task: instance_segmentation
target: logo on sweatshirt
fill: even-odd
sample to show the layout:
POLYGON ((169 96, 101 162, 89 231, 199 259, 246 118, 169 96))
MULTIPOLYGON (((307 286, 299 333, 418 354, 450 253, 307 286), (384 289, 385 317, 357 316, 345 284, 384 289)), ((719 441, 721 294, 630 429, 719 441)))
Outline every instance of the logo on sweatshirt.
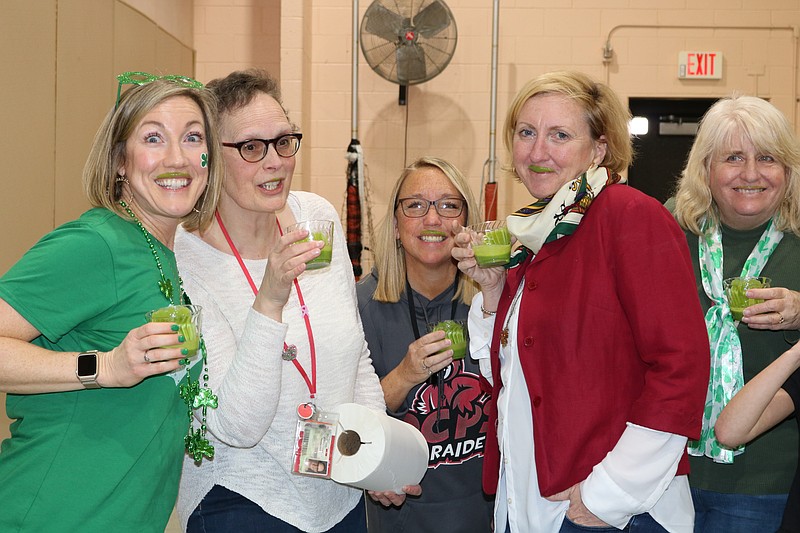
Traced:
POLYGON ((488 418, 485 408, 489 395, 481 391, 479 376, 464 369, 463 361, 456 360, 432 379, 424 383, 418 389, 403 420, 419 429, 428 442, 429 452, 429 468, 436 468, 441 465, 458 464, 483 455, 488 418))

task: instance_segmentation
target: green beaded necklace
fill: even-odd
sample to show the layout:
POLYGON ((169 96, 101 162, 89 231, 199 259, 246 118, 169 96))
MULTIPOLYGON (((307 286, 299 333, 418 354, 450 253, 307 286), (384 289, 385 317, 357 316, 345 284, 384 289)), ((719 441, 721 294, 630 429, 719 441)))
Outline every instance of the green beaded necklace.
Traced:
MULTIPOLYGON (((187 405, 189 422, 187 434, 184 438, 185 450, 197 463, 201 462, 204 456, 210 459, 214 458, 214 448, 206 436, 207 432, 207 408, 217 408, 218 402, 217 397, 208 386, 208 378, 207 351, 201 332, 200 337, 200 348, 202 356, 203 372, 203 387, 200 386, 199 380, 193 380, 188 368, 186 374, 186 383, 179 386, 179 395, 187 405), (201 408, 201 427, 194 430, 193 420, 194 420, 193 410, 201 408)), ((165 276, 160 257, 153 242, 152 236, 124 200, 119 200, 119 204, 137 225, 143 234, 153 256, 160 275, 158 286, 160 291, 171 305, 176 305, 173 298, 174 292, 173 281, 165 276)), ((179 300, 186 305, 192 305, 189 297, 184 293, 181 276, 178 277, 180 295, 179 300)), ((190 359, 186 358, 179 361, 183 365, 188 365, 190 359)))

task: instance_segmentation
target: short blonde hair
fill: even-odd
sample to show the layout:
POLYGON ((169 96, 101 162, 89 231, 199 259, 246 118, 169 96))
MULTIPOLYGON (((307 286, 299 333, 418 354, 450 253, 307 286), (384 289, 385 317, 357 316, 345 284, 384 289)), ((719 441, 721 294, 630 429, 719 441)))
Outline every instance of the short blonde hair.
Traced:
MULTIPOLYGON (((632 143, 628 128, 630 113, 613 90, 609 86, 592 80, 589 76, 577 71, 562 71, 543 74, 527 83, 516 95, 507 112, 504 127, 504 144, 509 153, 512 153, 513 141, 519 115, 523 106, 530 98, 542 94, 558 94, 563 95, 577 102, 584 111, 587 123, 593 140, 597 141, 604 135, 607 147, 606 154, 600 165, 618 173, 626 170, 631 163, 633 156, 632 143)), ((519 180, 512 164, 503 168, 519 180)))
MULTIPOLYGON (((466 225, 480 223, 480 217, 477 204, 464 176, 456 167, 444 160, 433 157, 421 157, 404 169, 392 190, 389 200, 389 207, 376 232, 374 246, 374 259, 378 274, 378 280, 373 299, 382 302, 397 302, 405 290, 406 270, 404 250, 398 246, 395 234, 395 214, 398 207, 398 200, 401 188, 407 178, 418 169, 433 168, 440 170, 458 191, 466 202, 466 225)), ((479 288, 473 280, 459 271, 457 289, 454 297, 469 305, 479 288)))
POLYGON ((735 95, 719 100, 707 111, 702 119, 685 167, 679 180, 675 197, 675 218, 683 228, 697 235, 702 235, 703 223, 707 216, 715 223, 719 223, 719 211, 710 190, 710 173, 712 160, 739 139, 747 138, 759 153, 770 155, 785 167, 787 187, 786 195, 779 207, 775 219, 777 229, 800 235, 800 150, 797 139, 787 118, 771 104, 760 98, 742 95, 735 95))
POLYGON ((216 116, 216 105, 214 97, 208 90, 188 87, 163 78, 144 85, 133 86, 123 94, 117 107, 109 111, 97 132, 83 171, 83 187, 92 207, 103 207, 116 213, 126 220, 130 218, 119 204, 122 191, 117 179, 119 168, 124 165, 127 141, 145 115, 166 100, 178 97, 187 97, 197 104, 203 116, 206 142, 208 150, 208 181, 205 189, 195 204, 195 210, 184 217, 185 225, 190 228, 207 227, 213 218, 221 190, 224 168, 216 116))

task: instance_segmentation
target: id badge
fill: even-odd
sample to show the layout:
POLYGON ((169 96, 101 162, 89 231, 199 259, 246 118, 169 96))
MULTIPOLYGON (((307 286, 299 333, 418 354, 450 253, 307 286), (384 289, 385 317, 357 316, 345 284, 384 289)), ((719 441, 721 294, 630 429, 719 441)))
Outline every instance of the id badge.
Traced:
POLYGON ((331 460, 336 438, 336 430, 338 419, 338 413, 317 412, 313 418, 298 420, 295 439, 293 458, 292 472, 299 475, 305 475, 329 479, 331 475, 331 460))

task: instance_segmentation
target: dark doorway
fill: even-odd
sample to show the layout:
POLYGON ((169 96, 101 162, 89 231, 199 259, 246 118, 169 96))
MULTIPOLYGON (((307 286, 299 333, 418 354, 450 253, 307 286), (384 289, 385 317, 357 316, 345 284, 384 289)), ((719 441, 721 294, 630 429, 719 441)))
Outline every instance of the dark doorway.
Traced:
POLYGON ((634 117, 647 117, 648 130, 646 134, 634 135, 633 141, 634 151, 634 161, 628 172, 628 180, 630 185, 654 197, 663 203, 673 195, 677 182, 695 137, 696 127, 703 115, 716 99, 698 98, 690 99, 642 98, 629 98, 630 111, 634 117))

